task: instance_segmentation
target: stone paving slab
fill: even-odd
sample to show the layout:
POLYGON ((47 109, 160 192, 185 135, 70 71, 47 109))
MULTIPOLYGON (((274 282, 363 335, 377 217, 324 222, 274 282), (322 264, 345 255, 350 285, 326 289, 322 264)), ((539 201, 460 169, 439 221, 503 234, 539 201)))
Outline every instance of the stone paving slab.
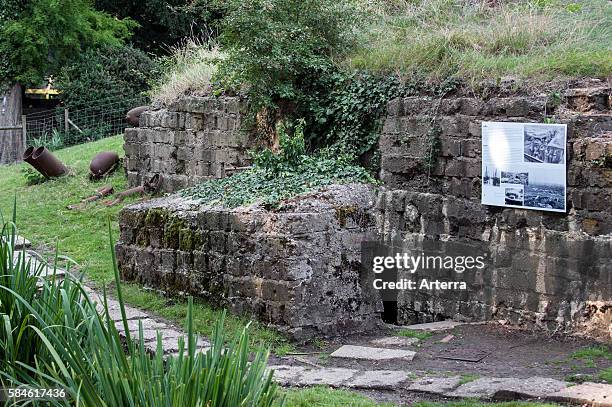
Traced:
MULTIPOLYGON (((134 320, 145 319, 149 317, 149 315, 135 308, 129 307, 125 307, 126 317, 127 320, 134 320)), ((111 307, 109 302, 109 316, 111 320, 117 322, 122 320, 122 315, 119 306, 115 307, 111 307)), ((99 304, 98 308, 99 312, 103 312, 104 308, 102 304, 99 304)))
POLYGON ((404 326, 400 327, 403 329, 407 329, 423 331, 442 331, 452 329, 458 326, 465 325, 469 323, 448 320, 440 321, 428 323, 416 324, 404 326))
POLYGON ((336 358, 354 359, 374 361, 391 360, 401 360, 412 361, 416 353, 410 350, 394 349, 380 348, 351 345, 343 345, 329 356, 336 358))
MULTIPOLYGON (((15 236, 14 245, 14 250, 20 250, 27 249, 31 247, 31 243, 29 240, 22 236, 18 235, 15 236)), ((4 241, 8 241, 11 239, 7 239, 3 235, 2 240, 4 241)))
POLYGON ((443 394, 448 393, 456 389, 460 384, 461 380, 461 376, 453 376, 451 377, 428 377, 419 379, 409 384, 407 389, 411 391, 439 394, 443 394))
POLYGON ((296 385, 299 381, 299 379, 303 373, 308 369, 303 366, 297 366, 279 365, 277 366, 268 366, 269 369, 273 369, 274 373, 273 380, 279 384, 283 386, 289 386, 296 385))
MULTIPOLYGON (((201 353, 206 353, 210 348, 211 347, 203 346, 197 346, 195 352, 196 354, 201 353)), ((179 352, 177 351, 175 352, 165 352, 164 357, 164 358, 173 357, 177 357, 179 356, 179 352)), ((156 348, 157 347, 153 346, 150 348, 146 348, 153 354, 157 353, 156 352, 156 348)), ((185 351, 184 349, 183 354, 187 354, 187 350, 185 346, 185 351)))
MULTIPOLYGON (((60 278, 66 274, 66 270, 60 267, 54 268, 53 264, 49 264, 45 261, 39 258, 34 252, 25 251, 25 262, 30 264, 30 270, 37 270, 40 266, 41 270, 39 275, 42 277, 46 277, 51 278, 55 273, 55 276, 60 278)), ((13 261, 15 265, 20 258, 21 258, 23 251, 16 251, 13 255, 13 261)))
POLYGON ((368 389, 389 390, 397 389, 404 382, 408 380, 408 375, 405 371, 385 370, 374 370, 372 371, 362 371, 352 378, 350 382, 346 383, 346 386, 350 388, 368 389))
POLYGON ((453 391, 442 393, 447 397, 470 398, 495 399, 537 398, 543 398, 548 394, 558 391, 566 387, 568 383, 553 379, 540 377, 520 378, 506 378, 485 377, 463 384, 453 391))
POLYGON ((391 389, 395 389, 408 379, 407 373, 403 371, 377 370, 370 370, 362 371, 354 369, 340 368, 314 368, 302 366, 295 366, 279 365, 268 367, 274 370, 274 380, 282 386, 291 387, 326 385, 333 387, 337 387, 386 390, 391 389))
POLYGON ((296 385, 301 386, 327 385, 334 387, 339 387, 344 383, 349 381, 358 371, 353 369, 337 368, 323 368, 319 369, 307 369, 301 374, 296 385))
POLYGON ((389 346, 394 347, 405 347, 412 346, 418 343, 420 339, 415 338, 396 336, 389 337, 385 337, 377 339, 370 341, 372 345, 384 347, 389 346))
POLYGON ((612 407, 612 384, 586 382, 585 383, 564 388, 556 392, 547 395, 547 399, 555 401, 568 402, 578 404, 587 404, 594 407, 612 407))

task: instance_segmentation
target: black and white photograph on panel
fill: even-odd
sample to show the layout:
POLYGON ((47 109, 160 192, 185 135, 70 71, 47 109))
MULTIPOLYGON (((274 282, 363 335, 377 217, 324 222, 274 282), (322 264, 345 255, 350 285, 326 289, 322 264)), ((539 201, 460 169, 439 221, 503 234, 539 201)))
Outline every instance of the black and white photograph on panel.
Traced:
POLYGON ((501 183, 516 184, 528 185, 528 180, 529 176, 528 172, 519 172, 501 171, 501 183))
POLYGON ((552 125, 541 124, 539 125, 524 125, 524 161, 530 163, 565 164, 565 128, 559 125, 550 124, 552 125))
POLYGON ((498 187, 500 186, 500 172, 497 168, 491 167, 491 169, 490 170, 488 166, 485 166, 484 170, 483 179, 483 184, 498 187))
POLYGON ((524 198, 524 192, 522 187, 513 187, 509 188, 505 188, 505 204, 515 206, 523 206, 524 198))

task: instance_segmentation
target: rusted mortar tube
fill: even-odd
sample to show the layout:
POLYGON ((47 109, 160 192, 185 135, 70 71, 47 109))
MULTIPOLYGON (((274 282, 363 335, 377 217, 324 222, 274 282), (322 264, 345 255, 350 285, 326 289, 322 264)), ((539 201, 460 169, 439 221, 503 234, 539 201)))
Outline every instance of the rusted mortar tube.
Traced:
POLYGON ((139 106, 128 111, 126 115, 126 120, 131 126, 135 127, 139 127, 139 119, 141 114, 145 111, 149 109, 149 106, 139 106))
POLYGON ((95 194, 86 198, 82 199, 79 204, 72 204, 67 206, 67 208, 73 210, 80 209, 84 209, 88 203, 93 202, 100 199, 113 193, 113 189, 112 185, 107 185, 97 189, 95 194))
POLYGON ((118 165, 119 161, 119 157, 117 153, 109 151, 98 153, 93 159, 90 164, 90 174, 92 178, 97 179, 101 178, 106 175, 112 172, 118 165))
POLYGON ((67 167, 52 154, 49 150, 44 147, 32 148, 34 147, 29 147, 24 154, 24 160, 30 164, 43 175, 48 178, 53 178, 65 175, 68 171, 67 167), (33 149, 33 151, 29 150, 33 149))
POLYGON ((33 154, 35 150, 35 147, 31 146, 27 148, 23 154, 23 160, 29 164, 33 167, 40 173, 45 176, 46 176, 42 170, 38 162, 34 160, 33 159, 33 154))
POLYGON ((123 201, 127 197, 131 195, 141 194, 145 193, 152 194, 156 193, 159 189, 161 185, 162 180, 162 176, 159 174, 155 174, 147 181, 143 185, 126 190, 118 193, 116 199, 103 202, 107 206, 112 206, 117 204, 123 201))

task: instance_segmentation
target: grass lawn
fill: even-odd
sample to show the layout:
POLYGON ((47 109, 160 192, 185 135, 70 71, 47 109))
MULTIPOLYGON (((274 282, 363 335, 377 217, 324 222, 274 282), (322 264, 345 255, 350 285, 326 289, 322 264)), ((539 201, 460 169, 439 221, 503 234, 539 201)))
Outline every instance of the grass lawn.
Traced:
POLYGON ((573 377, 574 381, 588 381, 599 380, 612 385, 612 367, 602 368, 602 369, 598 367, 598 363, 604 359, 609 361, 612 360, 612 347, 604 345, 587 347, 574 352, 571 356, 572 359, 581 361, 584 366, 594 368, 599 372, 586 378, 577 377, 573 377))
MULTIPOLYGON (((285 391, 286 403, 286 407, 308 407, 312 406, 323 407, 391 407, 397 405, 392 403, 378 403, 369 398, 357 393, 344 390, 333 389, 328 387, 320 386, 307 389, 293 390, 289 390, 285 391)), ((516 401, 510 402, 486 403, 473 400, 461 400, 463 401, 439 402, 431 402, 425 401, 412 404, 413 407, 557 407, 558 405, 549 403, 527 402, 516 401)))
POLYGON ((412 329, 408 329, 404 328, 396 332, 396 335, 411 338, 416 338, 423 341, 429 338, 433 335, 431 332, 414 330, 412 329))
MULTIPOLYGON (((72 169, 74 175, 29 186, 21 170, 30 166, 25 163, 0 167, 0 211, 8 221, 12 212, 13 200, 17 197, 17 224, 20 234, 32 241, 33 246, 46 248, 51 253, 57 245, 59 254, 67 256, 76 262, 85 274, 85 278, 97 286, 112 283, 113 277, 108 231, 108 223, 110 219, 114 241, 118 236, 117 215, 123 205, 108 207, 98 203, 91 204, 84 210, 68 210, 67 206, 93 194, 101 186, 111 184, 117 192, 126 189, 127 181, 122 168, 102 181, 93 182, 88 179, 89 163, 95 154, 102 151, 114 151, 123 156, 123 136, 116 136, 89 143, 70 147, 53 152, 56 156, 72 169)), ((124 286, 124 297, 128 303, 182 325, 187 314, 187 303, 183 300, 166 298, 150 292, 145 292, 136 285, 128 284, 124 286)), ((293 349, 280 334, 254 322, 249 330, 253 344, 262 343, 272 347, 275 352, 281 354, 293 349)), ((203 303, 196 303, 194 311, 194 327, 200 334, 207 336, 211 333, 216 320, 222 311, 214 309, 203 303)), ((239 333, 247 323, 247 319, 228 315, 226 319, 226 331, 229 336, 239 333)), ((139 198, 125 199, 124 204, 133 202, 139 198)))
POLYGON ((459 0, 424 0, 420 1, 398 0, 377 0, 367 2, 370 13, 359 39, 360 47, 344 63, 354 68, 374 71, 393 72, 435 79, 456 76, 469 80, 496 79, 506 76, 527 79, 550 79, 558 77, 608 76, 612 71, 612 55, 610 48, 612 33, 612 6, 608 0, 586 0, 578 2, 567 0, 521 0, 505 2, 487 2, 459 0))

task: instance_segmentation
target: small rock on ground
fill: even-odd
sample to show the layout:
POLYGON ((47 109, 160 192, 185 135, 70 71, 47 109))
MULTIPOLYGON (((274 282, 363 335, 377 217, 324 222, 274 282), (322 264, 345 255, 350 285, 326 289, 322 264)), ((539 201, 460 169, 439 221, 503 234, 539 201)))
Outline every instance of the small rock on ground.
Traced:
POLYGON ((416 353, 408 350, 395 349, 379 348, 350 345, 343 345, 329 356, 331 357, 374 361, 389 360, 401 360, 412 361, 416 353))

